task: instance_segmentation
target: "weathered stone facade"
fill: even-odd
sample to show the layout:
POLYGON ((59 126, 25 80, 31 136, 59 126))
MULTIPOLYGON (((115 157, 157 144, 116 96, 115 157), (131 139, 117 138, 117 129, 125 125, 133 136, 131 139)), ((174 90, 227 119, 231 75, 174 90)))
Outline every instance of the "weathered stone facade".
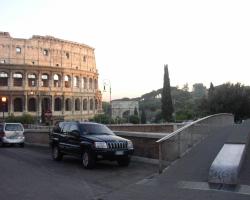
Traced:
POLYGON ((102 112, 102 98, 101 93, 98 89, 98 73, 95 60, 94 48, 86 45, 55 38, 50 36, 34 36, 29 39, 24 39, 12 38, 8 32, 0 32, 0 97, 7 96, 7 102, 3 109, 2 103, 0 112, 4 110, 6 116, 13 114, 19 116, 26 112, 39 119, 43 118, 51 111, 53 120, 63 119, 72 120, 85 120, 91 118, 96 114, 102 112))
POLYGON ((138 115, 139 113, 139 102, 134 100, 113 100, 111 103, 112 114, 112 118, 117 118, 117 117, 121 118, 125 118, 129 117, 129 116, 134 114, 135 107, 137 109, 138 115))

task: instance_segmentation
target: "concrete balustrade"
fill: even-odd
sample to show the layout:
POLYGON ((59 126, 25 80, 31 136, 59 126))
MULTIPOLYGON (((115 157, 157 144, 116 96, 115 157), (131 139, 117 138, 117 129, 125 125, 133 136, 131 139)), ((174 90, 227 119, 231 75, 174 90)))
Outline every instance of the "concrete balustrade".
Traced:
POLYGON ((179 129, 159 140, 157 142, 159 146, 159 173, 162 173, 163 167, 164 169, 163 163, 171 162, 179 158, 183 155, 193 146, 199 142, 210 134, 213 133, 213 129, 223 126, 232 125, 234 122, 233 114, 223 113, 221 114, 217 114, 206 117, 198 120, 179 129))

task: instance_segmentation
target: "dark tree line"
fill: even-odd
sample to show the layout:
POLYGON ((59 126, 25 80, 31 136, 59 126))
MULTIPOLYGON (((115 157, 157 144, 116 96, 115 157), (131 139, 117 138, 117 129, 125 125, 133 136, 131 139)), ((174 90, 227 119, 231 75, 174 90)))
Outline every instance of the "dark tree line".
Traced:
POLYGON ((239 83, 235 84, 230 83, 227 83, 214 87, 212 83, 208 91, 208 95, 205 104, 204 102, 202 108, 205 112, 207 110, 210 114, 221 113, 225 112, 226 113, 230 113, 234 114, 236 122, 237 121, 243 119, 249 118, 250 116, 250 88, 249 86, 245 86, 239 83))

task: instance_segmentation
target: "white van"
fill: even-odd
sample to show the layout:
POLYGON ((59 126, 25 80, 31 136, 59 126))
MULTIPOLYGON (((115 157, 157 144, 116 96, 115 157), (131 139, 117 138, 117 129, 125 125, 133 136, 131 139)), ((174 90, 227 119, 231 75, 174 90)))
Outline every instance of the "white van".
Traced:
POLYGON ((25 139, 24 134, 24 129, 22 124, 20 123, 0 123, 0 146, 4 146, 6 144, 17 144, 21 147, 24 147, 24 143, 25 139))

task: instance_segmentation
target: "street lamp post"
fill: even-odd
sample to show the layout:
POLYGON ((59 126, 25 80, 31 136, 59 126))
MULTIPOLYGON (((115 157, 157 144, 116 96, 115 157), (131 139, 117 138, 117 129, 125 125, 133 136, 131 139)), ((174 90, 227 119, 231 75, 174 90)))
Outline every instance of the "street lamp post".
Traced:
POLYGON ((106 92, 106 86, 109 86, 109 96, 110 108, 110 112, 109 115, 110 113, 109 120, 109 124, 111 124, 112 111, 111 104, 111 84, 110 80, 106 79, 105 78, 104 82, 103 86, 104 84, 104 90, 102 91, 106 92))
POLYGON ((8 99, 4 96, 1 98, 2 104, 3 117, 3 121, 5 121, 4 115, 5 109, 5 104, 7 100, 8 99))

